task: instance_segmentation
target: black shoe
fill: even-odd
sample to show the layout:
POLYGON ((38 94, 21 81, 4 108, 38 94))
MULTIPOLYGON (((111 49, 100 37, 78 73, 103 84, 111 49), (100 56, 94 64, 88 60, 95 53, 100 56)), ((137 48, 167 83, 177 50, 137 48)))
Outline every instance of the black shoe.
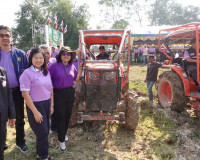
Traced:
POLYGON ((6 143, 4 146, 4 151, 8 149, 8 147, 6 143))
POLYGON ((25 144, 24 144, 20 146, 18 145, 17 144, 17 148, 19 148, 22 153, 24 153, 28 151, 29 150, 27 145, 25 144))
MULTIPOLYGON (((43 160, 38 156, 37 155, 36 160, 43 160)), ((51 157, 49 155, 48 160, 51 160, 51 157)))

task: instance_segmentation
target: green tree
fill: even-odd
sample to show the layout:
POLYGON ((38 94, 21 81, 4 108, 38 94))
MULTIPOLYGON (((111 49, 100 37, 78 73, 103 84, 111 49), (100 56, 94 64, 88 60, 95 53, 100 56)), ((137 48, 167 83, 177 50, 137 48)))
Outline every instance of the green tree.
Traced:
MULTIPOLYGON (((18 47, 24 50, 28 50, 33 43, 32 38, 32 24, 38 25, 46 23, 45 22, 45 18, 43 15, 43 14, 40 9, 40 6, 38 5, 36 0, 25 0, 25 1, 21 6, 21 10, 15 14, 17 15, 16 21, 17 25, 16 28, 13 28, 13 42, 17 44, 17 48, 18 47)), ((40 37, 35 37, 37 42, 35 43, 42 43, 40 37)), ((39 30, 39 28, 35 28, 38 30, 39 30)))
POLYGON ((36 47, 40 44, 44 43, 44 38, 45 38, 44 34, 42 34, 44 31, 44 25, 48 23, 47 20, 49 13, 52 12, 52 21, 51 26, 54 27, 54 16, 57 15, 58 21, 58 28, 63 19, 64 23, 63 29, 67 23, 68 27, 68 31, 67 34, 64 34, 64 45, 70 46, 72 49, 76 49, 78 47, 79 39, 79 32, 77 32, 81 29, 87 29, 88 24, 87 21, 88 17, 89 19, 89 15, 87 11, 88 6, 84 4, 85 5, 79 6, 73 6, 70 0, 25 0, 25 4, 21 5, 21 9, 17 14, 16 23, 17 21, 17 27, 13 29, 13 38, 18 47, 25 50, 28 50, 31 45, 35 43, 35 48, 36 47), (34 25, 34 30, 32 30, 32 25, 34 25), (34 36, 34 42, 32 38, 32 37, 34 36), (38 34, 32 34, 36 32, 38 34))
POLYGON ((122 22, 121 20, 123 19, 123 23, 124 22, 128 23, 127 19, 129 18, 128 14, 124 14, 128 5, 129 0, 100 0, 98 1, 99 5, 103 6, 103 8, 101 12, 104 14, 105 14, 106 19, 105 20, 109 23, 111 23, 112 27, 112 28, 117 24, 119 24, 119 22, 122 22))
POLYGON ((123 29, 127 28, 127 27, 129 23, 126 21, 122 19, 117 21, 113 24, 112 28, 115 29, 123 29))
POLYGON ((184 6, 174 1, 176 0, 157 0, 150 6, 152 6, 150 11, 149 12, 149 19, 151 23, 151 25, 179 25, 195 21, 199 21, 200 19, 199 17, 198 17, 200 13, 200 9, 199 7, 191 6, 184 6))
MULTIPOLYGON (((78 47, 79 39, 79 30, 82 30, 87 29, 88 25, 88 21, 89 15, 88 10, 87 12, 88 6, 85 4, 84 4, 80 6, 76 6, 71 3, 70 0, 46 0, 39 4, 41 4, 42 5, 44 9, 48 11, 48 13, 52 12, 53 18, 52 20, 54 21, 54 17, 56 14, 58 21, 58 26, 59 28, 62 20, 63 20, 64 24, 63 28, 67 23, 68 27, 68 31, 65 35, 64 33, 64 44, 65 46, 69 46, 73 49, 75 49, 78 47)), ((51 26, 54 27, 53 22, 51 26)))

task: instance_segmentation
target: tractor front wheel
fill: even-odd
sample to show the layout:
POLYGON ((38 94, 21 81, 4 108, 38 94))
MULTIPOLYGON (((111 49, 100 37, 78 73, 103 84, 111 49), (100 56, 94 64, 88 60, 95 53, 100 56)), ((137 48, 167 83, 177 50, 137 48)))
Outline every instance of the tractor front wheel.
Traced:
POLYGON ((157 88, 158 98, 160 103, 164 108, 168 107, 177 112, 181 112, 183 111, 185 106, 186 106, 186 97, 185 97, 183 84, 179 76, 173 71, 167 71, 165 72, 158 77, 160 77, 158 82, 157 84, 157 88))
POLYGON ((126 128, 133 130, 135 130, 138 124, 139 118, 139 112, 138 105, 139 107, 137 100, 137 94, 133 91, 128 91, 127 98, 128 99, 126 111, 125 116, 125 124, 126 128))

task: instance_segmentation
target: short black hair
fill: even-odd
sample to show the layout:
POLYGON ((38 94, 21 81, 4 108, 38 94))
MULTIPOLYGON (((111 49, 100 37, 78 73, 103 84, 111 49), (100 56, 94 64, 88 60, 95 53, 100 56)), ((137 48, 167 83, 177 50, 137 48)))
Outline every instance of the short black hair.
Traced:
POLYGON ((99 49, 100 51, 100 49, 104 49, 105 51, 105 47, 104 46, 100 46, 99 49))
POLYGON ((43 73, 44 76, 47 76, 48 72, 47 67, 45 56, 45 55, 40 48, 33 48, 30 53, 29 60, 29 66, 28 64, 29 67, 33 65, 32 62, 32 60, 33 56, 39 53, 42 53, 44 60, 44 64, 42 65, 43 73))
POLYGON ((154 56, 150 56, 148 57, 154 59, 154 56))
POLYGON ((192 44, 196 43, 196 38, 193 38, 190 42, 190 44, 192 44))
POLYGON ((8 31, 11 35, 12 37, 12 32, 10 28, 8 26, 0 25, 0 30, 3 30, 4 29, 8 31))

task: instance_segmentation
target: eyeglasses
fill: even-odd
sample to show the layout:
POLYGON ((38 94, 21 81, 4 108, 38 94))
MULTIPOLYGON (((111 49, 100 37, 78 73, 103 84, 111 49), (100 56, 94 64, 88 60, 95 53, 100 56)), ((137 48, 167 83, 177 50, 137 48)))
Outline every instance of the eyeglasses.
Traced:
POLYGON ((39 57, 34 57, 32 58, 38 61, 41 61, 45 59, 43 57, 37 58, 39 57))
POLYGON ((69 53, 63 53, 60 55, 64 56, 68 55, 66 56, 71 56, 71 54, 69 53))
POLYGON ((5 38, 3 37, 9 38, 12 36, 8 34, 0 34, 0 38, 5 38))

